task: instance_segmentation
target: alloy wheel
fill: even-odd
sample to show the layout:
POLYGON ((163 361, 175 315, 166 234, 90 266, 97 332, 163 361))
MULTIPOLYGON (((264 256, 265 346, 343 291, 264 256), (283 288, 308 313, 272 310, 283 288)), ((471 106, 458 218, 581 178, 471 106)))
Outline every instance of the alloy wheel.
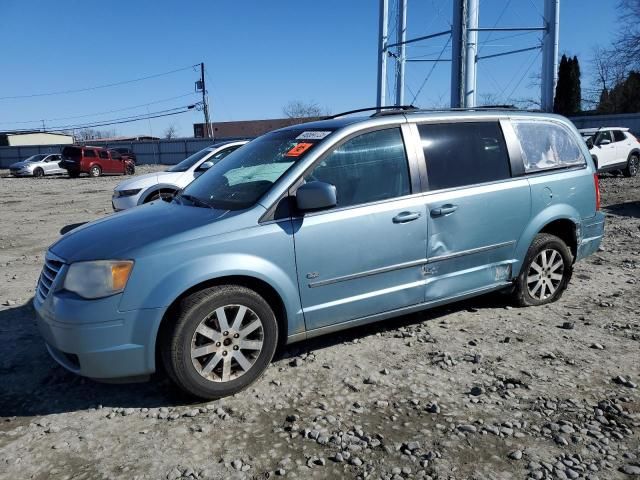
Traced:
POLYGON ((526 281, 529 295, 533 298, 540 300, 544 300, 554 295, 563 280, 565 267, 562 255, 556 249, 544 249, 534 258, 529 267, 528 275, 526 281))
POLYGON ((631 176, 635 176, 638 172, 640 161, 640 160, 636 155, 632 156, 629 162, 629 166, 628 168, 631 176))
POLYGON ((244 305, 228 305, 216 309, 205 317, 199 324, 192 337, 190 354, 193 365, 198 373, 207 380, 215 382, 227 382, 239 378, 251 369, 262 351, 264 339, 264 327, 262 321, 254 311, 244 305))

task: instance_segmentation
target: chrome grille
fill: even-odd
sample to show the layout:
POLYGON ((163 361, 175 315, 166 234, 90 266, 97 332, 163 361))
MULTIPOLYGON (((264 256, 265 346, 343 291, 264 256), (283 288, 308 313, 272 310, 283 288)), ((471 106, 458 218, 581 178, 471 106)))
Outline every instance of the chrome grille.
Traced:
POLYGON ((44 301, 47 297, 56 278, 56 277, 63 265, 61 261, 54 260, 50 258, 46 258, 45 263, 38 282, 36 290, 36 295, 40 301, 44 301))

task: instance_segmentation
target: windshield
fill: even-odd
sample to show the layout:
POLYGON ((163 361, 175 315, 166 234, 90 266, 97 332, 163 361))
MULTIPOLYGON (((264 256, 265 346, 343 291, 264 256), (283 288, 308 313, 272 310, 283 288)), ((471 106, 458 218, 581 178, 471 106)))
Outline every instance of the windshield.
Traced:
POLYGON ((168 172, 185 172, 200 160, 211 153, 212 149, 208 147, 204 149, 195 153, 188 157, 184 160, 177 164, 166 170, 168 172))
POLYGON ((213 208, 236 210, 247 208, 255 204, 292 165, 306 155, 315 145, 332 132, 326 131, 306 131, 297 129, 272 132, 262 136, 230 154, 225 160, 214 165, 205 173, 185 188, 184 193, 187 198, 195 198, 213 208))
POLYGON ((25 162, 38 162, 44 160, 44 157, 45 159, 47 155, 45 154, 41 154, 37 155, 34 155, 26 159, 25 162))

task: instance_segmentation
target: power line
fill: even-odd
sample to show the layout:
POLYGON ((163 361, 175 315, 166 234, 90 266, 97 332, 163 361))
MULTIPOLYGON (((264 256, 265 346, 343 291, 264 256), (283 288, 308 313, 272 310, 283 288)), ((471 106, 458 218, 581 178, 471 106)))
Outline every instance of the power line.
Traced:
POLYGON ((200 64, 193 65, 173 70, 146 76, 128 80, 78 89, 73 89, 60 91, 20 95, 6 96, 0 97, 0 100, 28 98, 48 96, 61 95, 90 91, 128 84, 156 78, 191 69, 192 69, 200 64))
POLYGON ((445 51, 448 47, 452 37, 450 35, 446 43, 440 52, 437 58, 437 61, 433 63, 433 65, 431 69, 425 78, 423 82, 410 103, 413 105, 432 74, 439 62, 438 62, 441 58, 445 51))
MULTIPOLYGON (((97 127, 134 122, 136 121, 145 120, 186 113, 199 105, 200 104, 192 104, 154 112, 132 116, 116 118, 99 122, 95 122, 82 124, 71 124, 67 125, 51 126, 46 129, 48 131, 72 130, 97 127)), ((22 130, 11 130, 6 133, 16 132, 20 132, 22 130)))
POLYGON ((7 122, 0 122, 0 124, 19 124, 38 123, 43 121, 47 122, 91 117, 131 110, 161 103, 189 96, 194 95, 194 91, 186 94, 180 95, 146 103, 128 107, 106 111, 87 114, 71 116, 46 119, 31 120, 7 122))

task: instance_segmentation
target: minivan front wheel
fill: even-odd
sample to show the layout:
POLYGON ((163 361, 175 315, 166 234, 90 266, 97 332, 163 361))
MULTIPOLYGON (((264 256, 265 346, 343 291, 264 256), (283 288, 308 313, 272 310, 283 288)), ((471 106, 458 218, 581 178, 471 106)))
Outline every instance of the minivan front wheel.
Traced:
POLYGON ((215 399, 234 394, 246 388, 259 378, 272 360, 277 345, 278 331, 276 317, 267 302, 254 291, 240 286, 219 286, 205 289, 185 297, 175 310, 176 318, 166 318, 169 322, 161 335, 161 353, 164 365, 170 378, 181 388, 192 395, 205 399, 215 399))
POLYGON ((541 233, 536 236, 528 251, 519 276, 516 282, 515 297, 517 303, 521 306, 543 305, 558 300, 566 289, 572 274, 572 255, 566 244, 559 238, 551 234, 541 233))

